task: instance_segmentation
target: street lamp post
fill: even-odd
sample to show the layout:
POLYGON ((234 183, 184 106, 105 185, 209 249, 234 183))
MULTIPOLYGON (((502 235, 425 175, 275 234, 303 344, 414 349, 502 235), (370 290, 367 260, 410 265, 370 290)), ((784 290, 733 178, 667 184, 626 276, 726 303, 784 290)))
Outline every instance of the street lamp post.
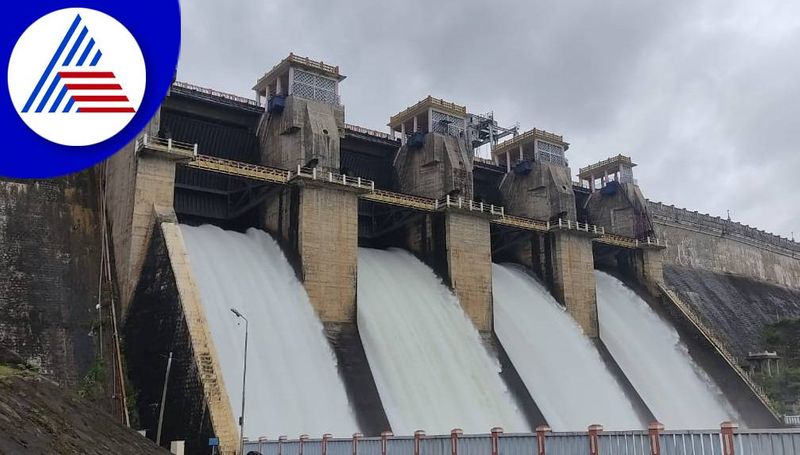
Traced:
POLYGON ((239 419, 240 429, 240 447, 239 454, 244 455, 244 436, 245 409, 246 387, 246 376, 247 358, 248 336, 249 323, 246 317, 240 312, 234 308, 230 310, 238 317, 245 321, 244 353, 243 365, 242 388, 242 397, 241 414, 239 419))

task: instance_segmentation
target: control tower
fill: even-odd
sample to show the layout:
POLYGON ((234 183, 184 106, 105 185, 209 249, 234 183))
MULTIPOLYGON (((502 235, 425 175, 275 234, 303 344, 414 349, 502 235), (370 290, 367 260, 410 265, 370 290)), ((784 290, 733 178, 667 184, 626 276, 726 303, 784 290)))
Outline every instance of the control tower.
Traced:
POLYGON ((491 153, 494 161, 505 168, 507 173, 501 182, 500 189, 503 195, 506 208, 510 213, 539 220, 552 220, 557 219, 576 220, 575 197, 573 193, 569 167, 565 154, 570 145, 561 136, 534 128, 496 146, 491 153))
POLYGON ((286 169, 294 169, 298 166, 305 167, 316 167, 325 172, 338 172, 340 163, 340 140, 343 134, 344 120, 344 108, 340 102, 338 84, 346 77, 340 74, 339 67, 290 54, 258 80, 254 88, 259 103, 266 101, 265 111, 260 122, 258 130, 263 165, 286 169))
POLYGON ((625 236, 640 239, 650 236, 654 237, 653 225, 647 207, 647 202, 633 176, 633 169, 636 165, 629 157, 621 154, 580 169, 578 176, 582 184, 588 187, 592 192, 585 204, 589 218, 591 223, 604 226, 606 231, 625 236))
POLYGON ((391 117, 388 125, 394 137, 399 133, 402 145, 394 159, 394 166, 401 192, 437 199, 449 195, 462 197, 466 200, 471 200, 473 196, 473 163, 474 151, 467 120, 467 107, 429 96, 414 105, 391 117))

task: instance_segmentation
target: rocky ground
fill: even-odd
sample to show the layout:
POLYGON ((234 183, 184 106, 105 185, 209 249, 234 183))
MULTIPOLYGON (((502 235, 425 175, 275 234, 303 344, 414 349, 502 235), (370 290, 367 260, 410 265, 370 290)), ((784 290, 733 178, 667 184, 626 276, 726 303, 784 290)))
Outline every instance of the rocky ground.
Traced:
POLYGON ((0 348, 0 455, 77 454, 99 454, 164 455, 168 453, 134 431, 117 423, 115 418, 75 395, 65 391, 56 384, 41 377, 26 367, 11 353, 0 348))

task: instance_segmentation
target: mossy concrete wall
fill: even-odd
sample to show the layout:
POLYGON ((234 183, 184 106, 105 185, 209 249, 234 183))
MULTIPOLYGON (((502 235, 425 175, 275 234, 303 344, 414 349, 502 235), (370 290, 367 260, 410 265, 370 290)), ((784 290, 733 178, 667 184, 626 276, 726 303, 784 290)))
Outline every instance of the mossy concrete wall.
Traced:
POLYGON ((36 180, 0 180, 0 344, 16 352, 29 363, 38 367, 43 375, 69 388, 77 388, 82 377, 94 366, 95 342, 93 331, 97 320, 98 286, 101 255, 101 237, 97 174, 92 169, 61 178, 36 180))

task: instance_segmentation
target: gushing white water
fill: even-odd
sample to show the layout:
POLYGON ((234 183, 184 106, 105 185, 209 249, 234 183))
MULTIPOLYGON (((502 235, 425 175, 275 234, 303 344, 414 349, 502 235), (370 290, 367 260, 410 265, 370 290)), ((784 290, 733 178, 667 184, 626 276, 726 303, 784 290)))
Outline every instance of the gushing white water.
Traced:
POLYGON ((642 423, 618 382, 607 368, 597 349, 570 315, 558 304, 545 287, 518 266, 493 264, 493 283, 495 331, 526 387, 550 426, 556 431, 584 431, 590 424, 601 423, 608 429, 617 430, 642 429, 642 423))
POLYGON ((463 311, 457 299, 429 268, 409 253, 401 250, 386 251, 360 248, 359 252, 358 295, 358 325, 364 347, 382 402, 393 431, 397 434, 411 434, 419 428, 431 433, 446 434, 453 428, 460 428, 467 432, 487 433, 493 426, 502 426, 507 431, 531 431, 499 375, 500 368, 497 360, 491 357, 483 345, 479 334, 463 311))
POLYGON ((319 435, 328 432, 341 436, 347 436, 358 430, 343 384, 338 374, 335 356, 324 335, 323 328, 302 285, 296 278, 292 268, 273 239, 262 231, 251 229, 245 234, 223 230, 209 225, 194 227, 181 225, 191 265, 220 362, 224 381, 234 414, 239 415, 241 405, 243 345, 244 327, 229 309, 236 308, 249 320, 249 338, 247 372, 247 402, 244 434, 249 437, 284 434, 296 436, 304 433, 319 435))
POLYGON ((596 271, 598 307, 601 337, 620 366, 655 416, 669 428, 694 429, 717 429, 723 420, 739 421, 738 416, 713 380, 693 361, 675 329, 663 319, 643 300, 616 278, 603 272, 596 271))

